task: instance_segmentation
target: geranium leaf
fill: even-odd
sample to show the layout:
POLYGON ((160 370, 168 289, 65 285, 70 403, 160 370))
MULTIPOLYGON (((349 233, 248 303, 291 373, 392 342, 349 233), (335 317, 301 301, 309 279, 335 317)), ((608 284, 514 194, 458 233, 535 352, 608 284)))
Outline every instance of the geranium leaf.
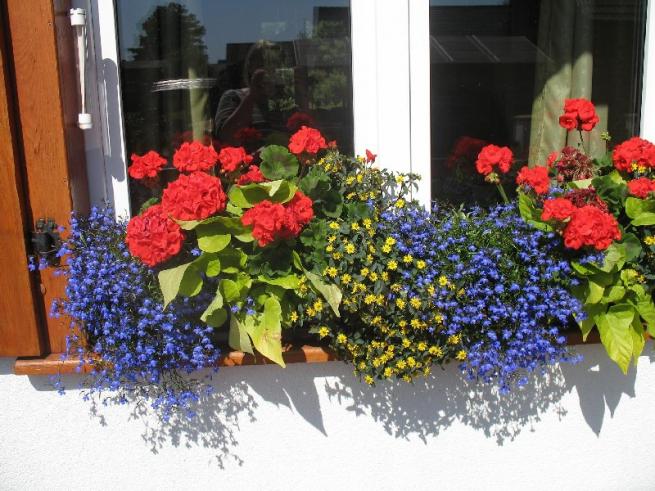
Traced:
POLYGON ((317 291, 321 293, 328 303, 337 317, 340 317, 339 307, 342 297, 342 293, 338 286, 333 284, 328 285, 317 275, 308 271, 304 271, 306 276, 317 291))
POLYGON ((262 276, 257 277, 257 281, 271 285, 278 286, 290 290, 294 290, 298 288, 300 284, 300 278, 297 276, 292 274, 287 276, 275 278, 269 278, 262 276))
POLYGON ((228 193, 230 202, 236 206, 243 209, 250 208, 262 201, 267 200, 278 203, 284 203, 290 200, 294 196, 297 189, 296 185, 285 180, 278 180, 276 181, 254 184, 250 184, 243 186, 233 186, 228 193))
POLYGON ((655 337, 655 305, 650 295, 645 295, 637 300, 636 307, 640 316, 646 321, 647 328, 649 333, 651 337, 655 337))
POLYGON ((164 300, 164 308, 165 308, 180 294, 187 296, 193 296, 201 290, 203 282, 192 262, 172 268, 160 271, 158 277, 160 287, 164 300))
POLYGON ((205 274, 209 277, 216 277, 221 271, 221 263, 219 257, 215 257, 208 260, 205 270, 205 274))
POLYGON ((633 338, 631 333, 633 320, 635 315, 635 311, 632 306, 625 304, 611 306, 606 314, 600 314, 595 317, 597 327, 603 344, 609 357, 620 367, 624 374, 627 373, 628 368, 633 355, 633 338))
POLYGON ((227 313, 225 309, 221 308, 215 310, 210 314, 206 317, 205 322, 210 326, 217 328, 222 326, 226 322, 227 318, 227 313))
POLYGON ((196 226, 196 233, 198 241, 198 246, 202 251, 213 253, 220 252, 228 246, 231 240, 231 236, 224 225, 218 222, 215 223, 203 224, 196 226))
POLYGON ((248 331, 254 327, 254 318, 251 316, 247 317, 243 323, 233 315, 230 320, 230 323, 228 337, 228 343, 230 347, 238 351, 254 354, 248 331))
POLYGON ((639 316, 635 316, 632 325, 631 333, 633 344, 633 357, 634 365, 637 366, 639 356, 640 356, 643 351, 645 344, 644 330, 641 322, 639 316))
POLYGON ((207 322, 207 318, 211 315, 217 310, 222 308, 224 303, 222 293, 221 295, 220 289, 218 289, 214 298, 208 306, 200 317, 203 322, 207 322))
POLYGON ((593 328, 596 324, 595 317, 606 312, 608 306, 600 304, 594 304, 590 305, 584 305, 584 309, 587 316, 584 320, 578 322, 580 328, 582 333, 583 341, 587 341, 586 340, 589 334, 593 328))
POLYGON ((268 297, 264 303, 264 311, 259 322, 254 325, 249 331, 251 337, 255 348, 262 354, 280 366, 285 367, 285 363, 282 356, 281 335, 281 326, 282 310, 279 301, 273 297, 268 297))
POLYGON ((297 158, 289 152, 287 148, 279 145, 269 145, 259 154, 262 161, 260 165, 260 169, 262 173, 267 179, 276 180, 295 177, 298 172, 299 166, 297 158))

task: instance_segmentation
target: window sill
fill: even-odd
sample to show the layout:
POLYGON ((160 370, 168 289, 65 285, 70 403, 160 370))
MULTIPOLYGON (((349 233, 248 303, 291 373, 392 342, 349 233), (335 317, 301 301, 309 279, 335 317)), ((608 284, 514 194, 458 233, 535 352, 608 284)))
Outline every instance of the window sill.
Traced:
MULTIPOLYGON (((62 361, 61 354, 55 353, 38 357, 23 357, 16 360, 14 367, 14 375, 48 375, 71 374, 77 373, 78 361, 74 358, 62 361)), ((337 360, 335 353, 327 348, 305 345, 299 348, 294 347, 285 351, 283 357, 286 363, 323 363, 337 360)), ((220 367, 275 364, 262 355, 254 355, 233 351, 220 358, 218 363, 220 367)), ((566 334, 568 345, 578 345, 584 343, 580 331, 573 331, 566 334)), ((599 343, 600 341, 597 331, 593 330, 585 343, 599 343)), ((88 373, 90 369, 89 365, 82 368, 82 373, 88 373)))

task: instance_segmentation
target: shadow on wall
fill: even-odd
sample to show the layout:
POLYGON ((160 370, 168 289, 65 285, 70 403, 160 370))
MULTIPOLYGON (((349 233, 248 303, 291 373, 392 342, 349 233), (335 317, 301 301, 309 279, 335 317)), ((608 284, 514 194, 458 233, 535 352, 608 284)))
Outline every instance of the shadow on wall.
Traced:
MULTIPOLYGON (((256 421, 258 405, 265 403, 287 408, 299 415, 328 438, 322 412, 327 404, 338 404, 358 418, 372 418, 390 435, 402 439, 418 438, 426 443, 454 424, 465 425, 480 431, 500 445, 510 442, 523 430, 538 431, 536 425, 545 413, 554 413, 563 419, 568 411, 560 404, 563 397, 575 389, 583 416, 592 431, 599 436, 607 409, 612 417, 624 394, 634 398, 636 372, 633 368, 625 377, 608 358, 600 346, 580 347, 584 360, 576 366, 565 365, 547 369, 542 376, 532 376, 528 385, 503 397, 490 387, 464 381, 453 364, 412 385, 404 383, 384 383, 370 388, 352 375, 350 367, 341 363, 310 365, 292 365, 284 369, 268 366, 222 369, 213 380, 214 393, 206 396, 198 406, 196 419, 174 418, 166 422, 156 418, 147 404, 130 403, 130 419, 139 420, 144 426, 142 438, 154 454, 167 445, 191 447, 200 446, 216 450, 217 464, 222 467, 227 459, 242 463, 238 453, 238 435, 243 424, 256 421)), ((89 412, 103 425, 107 425, 103 405, 117 402, 110 398, 93 398, 89 412)), ((46 377, 29 377, 36 390, 53 390, 50 380, 46 377)), ((68 376, 65 382, 68 387, 75 387, 83 378, 68 376)), ((11 373, 12 363, 0 363, 0 375, 11 373)), ((650 360, 642 358, 641 363, 655 362, 654 354, 649 346, 650 360)))

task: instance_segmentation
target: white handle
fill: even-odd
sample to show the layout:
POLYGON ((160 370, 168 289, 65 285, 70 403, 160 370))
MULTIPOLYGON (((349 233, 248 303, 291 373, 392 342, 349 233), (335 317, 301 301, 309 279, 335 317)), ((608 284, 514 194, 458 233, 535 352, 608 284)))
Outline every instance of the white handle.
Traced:
POLYGON ((87 47, 86 13, 85 9, 76 8, 69 10, 71 25, 75 33, 76 43, 76 56, 79 78, 79 84, 81 99, 81 111, 78 115, 78 127, 83 130, 92 128, 92 121, 91 114, 86 112, 86 69, 87 47))

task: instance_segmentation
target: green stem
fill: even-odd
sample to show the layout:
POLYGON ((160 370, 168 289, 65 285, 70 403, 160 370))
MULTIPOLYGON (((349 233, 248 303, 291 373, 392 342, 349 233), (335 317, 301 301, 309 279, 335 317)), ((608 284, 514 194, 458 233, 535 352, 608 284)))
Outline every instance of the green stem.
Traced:
POLYGON ((510 203, 508 198, 502 185, 502 183, 498 182, 496 185, 499 192, 505 204, 509 204, 510 203))

